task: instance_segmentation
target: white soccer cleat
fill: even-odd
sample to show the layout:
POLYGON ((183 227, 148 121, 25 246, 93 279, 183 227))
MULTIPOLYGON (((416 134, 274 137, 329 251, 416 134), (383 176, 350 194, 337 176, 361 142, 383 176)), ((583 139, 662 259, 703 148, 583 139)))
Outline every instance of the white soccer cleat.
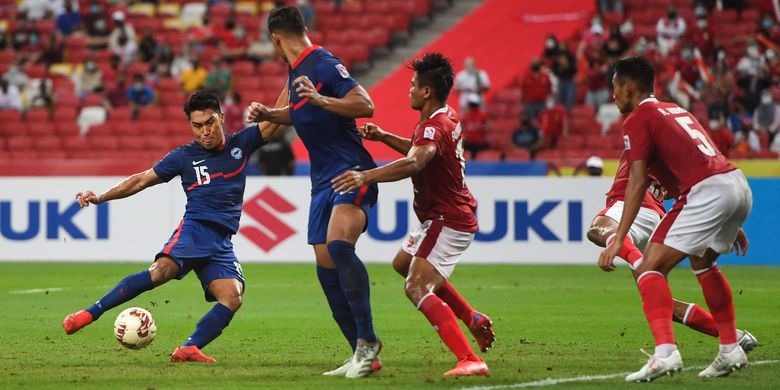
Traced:
POLYGON ((376 363, 379 359, 378 355, 382 348, 382 344, 380 340, 370 343, 358 344, 351 360, 350 365, 345 375, 348 378, 358 378, 365 377, 376 371, 374 368, 376 363))
POLYGON ((725 353, 719 352, 714 361, 706 368, 697 375, 700 377, 716 377, 727 376, 732 372, 740 369, 747 365, 747 358, 743 350, 739 345, 729 353, 725 353))
POLYGON ((745 330, 741 330, 737 329, 737 337, 739 345, 745 353, 748 353, 757 347, 758 345, 757 339, 749 332, 745 330))
POLYGON ((638 371, 629 375, 624 379, 628 382, 649 382, 659 377, 666 375, 671 375, 682 371, 683 363, 679 351, 675 350, 671 355, 666 358, 661 358, 653 356, 642 350, 642 352, 649 356, 648 362, 638 371))
POLYGON ((351 357, 346 360, 345 360, 343 364, 337 368, 333 370, 325 372, 321 375, 326 376, 345 376, 347 372, 351 366, 352 359, 351 357))

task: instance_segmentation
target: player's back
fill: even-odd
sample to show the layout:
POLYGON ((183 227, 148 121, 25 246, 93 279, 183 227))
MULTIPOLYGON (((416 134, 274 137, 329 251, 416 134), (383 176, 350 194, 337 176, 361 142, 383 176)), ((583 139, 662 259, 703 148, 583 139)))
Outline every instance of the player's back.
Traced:
POLYGON ((446 106, 433 114, 429 119, 418 123, 412 135, 412 145, 435 145, 437 149, 436 156, 432 158, 423 170, 412 177, 414 188, 414 206, 416 214, 421 221, 430 219, 443 218, 443 225, 460 231, 474 232, 478 229, 475 216, 476 202, 465 183, 465 160, 463 156, 461 129, 456 113, 446 106))
POLYGON ((697 183, 711 176, 736 169, 718 150, 707 133, 692 114, 673 103, 660 102, 652 97, 642 101, 626 119, 623 125, 626 159, 629 164, 638 160, 647 160, 649 170, 670 193, 675 196, 684 193, 697 183))
POLYGON ((289 77, 288 81, 290 113, 293 124, 298 134, 308 151, 311 164, 311 172, 312 188, 316 190, 330 187, 330 179, 349 169, 367 170, 377 166, 363 145, 353 118, 344 117, 311 104, 308 100, 300 97, 295 91, 296 86, 291 83, 300 76, 307 76, 321 95, 341 98, 358 85, 351 77, 343 64, 329 52, 315 45, 307 49, 289 68, 289 77))

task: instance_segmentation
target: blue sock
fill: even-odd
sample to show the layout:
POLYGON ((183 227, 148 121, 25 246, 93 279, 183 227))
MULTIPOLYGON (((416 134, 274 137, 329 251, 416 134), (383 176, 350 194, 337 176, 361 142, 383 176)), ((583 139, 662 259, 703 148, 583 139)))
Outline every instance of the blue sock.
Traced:
POLYGON ((93 321, 98 319, 104 312, 134 298, 144 292, 154 288, 149 270, 144 271, 128 276, 121 281, 103 297, 93 305, 86 309, 93 316, 93 321))
POLYGON ((196 329, 182 346, 189 346, 194 345, 201 349, 220 335, 224 328, 228 326, 235 313, 221 303, 217 303, 212 309, 203 316, 197 324, 196 329))
POLYGON ((330 242, 327 247, 329 253, 338 270, 340 282, 354 318, 357 329, 357 338, 372 342, 377 341, 373 326, 370 302, 370 289, 368 273, 362 262, 355 253, 355 246, 345 241, 336 240, 330 242))
POLYGON ((317 266, 317 275, 320 283, 329 305, 334 319, 337 323, 354 352, 356 347, 357 333, 357 328, 350 307, 340 283, 339 278, 339 273, 337 269, 331 269, 317 266))

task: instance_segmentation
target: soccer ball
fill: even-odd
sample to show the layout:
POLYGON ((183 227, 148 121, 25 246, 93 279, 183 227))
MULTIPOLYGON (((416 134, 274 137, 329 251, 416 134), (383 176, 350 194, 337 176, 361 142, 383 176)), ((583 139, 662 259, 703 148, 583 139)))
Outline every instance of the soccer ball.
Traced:
POLYGON ((117 340, 124 346, 131 349, 141 349, 149 345, 155 338, 157 331, 156 324, 150 312, 144 309, 136 307, 132 307, 121 312, 117 317, 114 324, 114 333, 117 340))

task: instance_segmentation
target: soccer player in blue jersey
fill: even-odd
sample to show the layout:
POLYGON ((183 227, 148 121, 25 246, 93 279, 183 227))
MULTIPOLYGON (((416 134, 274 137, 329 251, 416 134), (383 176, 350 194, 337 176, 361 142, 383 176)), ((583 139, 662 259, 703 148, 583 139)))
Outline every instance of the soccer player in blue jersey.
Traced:
POLYGON ((317 264, 317 275, 332 312, 334 318, 353 350, 353 356, 338 368, 323 375, 356 378, 366 376, 382 367, 377 357, 382 345, 374 332, 370 304, 368 272, 355 252, 355 244, 367 225, 367 214, 376 202, 378 190, 376 184, 365 186, 349 193, 340 194, 333 191, 330 180, 346 170, 364 170, 377 167, 364 147, 356 127, 355 118, 373 116, 373 103, 365 90, 353 80, 344 65, 328 51, 310 42, 301 14, 295 7, 282 7, 271 11, 268 18, 268 29, 277 52, 289 65, 289 78, 281 95, 288 95, 289 103, 287 107, 272 109, 258 103, 251 104, 250 118, 254 121, 268 121, 278 124, 292 124, 309 152, 311 167, 312 192, 308 228, 308 243, 313 245, 317 264))
POLYGON ((215 362, 214 358, 204 355, 200 350, 221 334, 241 305, 244 283, 241 267, 234 253, 231 238, 238 230, 246 179, 246 164, 248 158, 279 126, 266 123, 251 126, 235 134, 229 135, 223 130, 224 118, 216 92, 209 90, 200 90, 190 97, 184 107, 195 140, 170 152, 152 168, 127 178, 112 188, 99 195, 90 190, 79 192, 76 197, 82 207, 131 196, 151 186, 166 182, 179 175, 187 200, 183 218, 148 269, 125 278, 92 306, 67 316, 63 322, 66 333, 70 335, 96 320, 106 311, 130 300, 138 295, 161 285, 174 278, 181 279, 194 270, 201 283, 207 301, 217 301, 216 305, 200 319, 194 332, 171 356, 173 362, 215 362))

